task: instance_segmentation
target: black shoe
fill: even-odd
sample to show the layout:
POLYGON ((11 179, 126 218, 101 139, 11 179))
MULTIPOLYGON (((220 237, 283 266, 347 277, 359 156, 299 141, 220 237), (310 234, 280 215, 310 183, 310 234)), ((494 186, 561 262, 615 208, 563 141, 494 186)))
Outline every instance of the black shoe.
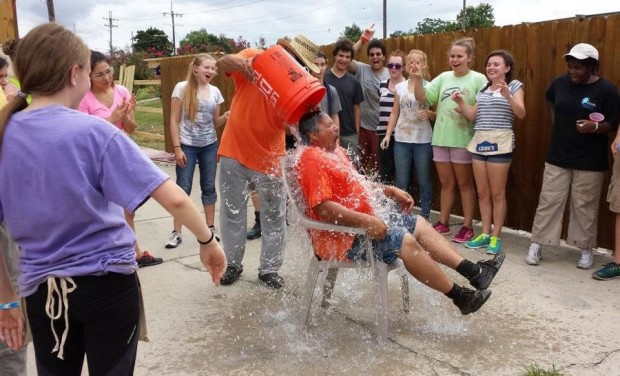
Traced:
POLYGON ((157 265, 161 264, 164 260, 161 258, 155 257, 151 255, 148 251, 144 251, 142 256, 140 258, 136 259, 139 268, 143 267, 157 265))
POLYGON ((453 303, 458 307, 462 315, 467 315, 476 312, 487 300, 491 294, 491 290, 471 290, 462 286, 460 294, 457 297, 453 299, 453 303))
POLYGON ((470 279, 470 284, 474 287, 479 290, 483 290, 488 288, 504 261, 505 257, 505 253, 502 250, 491 259, 483 261, 479 261, 478 264, 480 268, 480 273, 476 276, 470 279))
POLYGON ((258 278, 263 282, 269 287, 273 288, 278 289, 284 286, 284 282, 283 278, 279 276, 276 272, 272 272, 274 273, 267 273, 259 276, 258 278))
POLYGON ((243 267, 237 268, 231 265, 229 265, 220 280, 220 284, 223 285, 229 285, 233 284, 236 280, 238 280, 243 271, 243 267))
POLYGON ((253 228, 246 232, 246 239, 249 240, 253 240, 261 237, 261 228, 260 224, 256 223, 255 224, 253 228))

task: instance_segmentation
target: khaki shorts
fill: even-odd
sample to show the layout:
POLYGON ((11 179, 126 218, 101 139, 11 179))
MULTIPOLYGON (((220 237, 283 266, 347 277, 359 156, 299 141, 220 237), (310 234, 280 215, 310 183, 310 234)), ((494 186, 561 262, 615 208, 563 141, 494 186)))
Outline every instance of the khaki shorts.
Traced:
POLYGON ((607 200, 610 204, 610 211, 616 213, 620 213, 620 152, 615 154, 614 158, 612 178, 608 189, 607 200))

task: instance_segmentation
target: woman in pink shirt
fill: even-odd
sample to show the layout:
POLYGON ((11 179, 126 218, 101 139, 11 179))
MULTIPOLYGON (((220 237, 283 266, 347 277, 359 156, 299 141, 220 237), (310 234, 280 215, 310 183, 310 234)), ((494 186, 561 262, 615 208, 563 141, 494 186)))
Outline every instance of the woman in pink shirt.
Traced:
MULTIPOLYGON (((136 127, 135 117, 133 110, 135 106, 135 97, 125 87, 115 84, 113 76, 114 72, 109 59, 102 53, 95 51, 91 51, 91 60, 90 58, 91 72, 90 76, 91 84, 91 88, 86 94, 80 103, 79 110, 85 113, 99 117, 108 121, 118 128, 129 134, 133 133, 136 127)), ((153 257, 148 251, 143 251, 136 240, 136 257, 139 267, 157 265, 163 262, 162 258, 153 257)), ((135 231, 134 219, 135 213, 125 211, 125 217, 128 225, 135 231)))

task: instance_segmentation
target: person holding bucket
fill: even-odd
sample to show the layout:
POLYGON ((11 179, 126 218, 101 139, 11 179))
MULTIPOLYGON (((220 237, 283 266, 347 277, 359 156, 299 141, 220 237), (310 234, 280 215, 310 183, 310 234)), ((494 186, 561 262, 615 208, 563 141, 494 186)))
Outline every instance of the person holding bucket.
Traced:
POLYGON ((523 84, 517 80, 513 80, 514 60, 511 54, 503 50, 497 50, 490 53, 486 61, 486 75, 490 81, 476 94, 476 103, 473 107, 465 104, 460 93, 454 92, 453 98, 466 118, 471 121, 475 120, 474 135, 467 149, 472 153, 474 175, 476 183, 482 223, 482 233, 467 242, 465 246, 472 249, 487 247, 486 254, 496 254, 502 249, 501 230, 505 219, 507 206, 505 192, 506 183, 514 149, 514 135, 512 127, 515 117, 522 119, 525 115, 523 84))
POLYGON ((218 68, 234 81, 235 93, 231 103, 230 116, 222 135, 218 154, 220 158, 220 192, 221 198, 220 221, 222 242, 228 259, 228 266, 221 280, 221 285, 229 285, 238 280, 243 271, 243 259, 245 251, 248 190, 248 183, 253 182, 259 197, 262 241, 258 278, 269 287, 278 289, 284 286, 284 279, 277 273, 282 266, 285 236, 286 196, 278 162, 285 153, 285 130, 288 122, 296 122, 307 109, 299 105, 293 108, 293 98, 274 89, 277 84, 282 86, 284 82, 268 82, 266 75, 281 72, 272 59, 278 60, 277 64, 287 67, 291 83, 311 83, 310 87, 321 86, 322 91, 316 89, 316 105, 324 95, 324 88, 303 69, 302 65, 317 74, 320 69, 313 63, 319 47, 302 35, 298 35, 291 40, 279 39, 277 45, 266 51, 249 48, 236 53, 223 56, 217 63, 218 68), (289 107, 273 107, 288 103, 289 107))

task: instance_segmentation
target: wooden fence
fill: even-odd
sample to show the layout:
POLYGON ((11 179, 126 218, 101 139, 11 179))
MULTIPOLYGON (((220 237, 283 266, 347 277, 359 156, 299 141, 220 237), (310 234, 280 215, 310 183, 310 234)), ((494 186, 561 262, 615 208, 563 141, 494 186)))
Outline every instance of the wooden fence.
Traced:
POLYGON ((11 39, 16 39, 18 35, 18 31, 16 15, 16 0, 0 0, 0 45, 11 39))
MULTIPOLYGON (((449 68, 447 54, 451 42, 462 36, 473 37, 476 43, 475 59, 471 68, 483 73, 486 54, 496 49, 506 49, 514 55, 516 63, 516 78, 524 82, 527 117, 523 120, 518 120, 514 126, 517 146, 507 185, 508 212, 505 224, 512 228, 530 231, 538 201, 542 180, 544 161, 551 135, 551 116, 544 95, 546 89, 554 77, 566 72, 566 65, 562 57, 574 44, 582 42, 593 44, 599 50, 601 66, 600 75, 616 84, 620 84, 620 15, 611 15, 529 24, 524 24, 467 31, 394 38, 385 41, 388 52, 397 49, 408 51, 414 48, 423 50, 428 54, 430 72, 433 77, 449 68)), ((168 127, 170 96, 175 84, 184 79, 191 57, 176 57, 161 61, 162 80, 161 91, 166 131, 168 127)), ((600 246, 613 249, 614 217, 609 211, 604 189, 600 204, 599 229, 598 237, 600 246)), ((232 81, 219 74, 213 83, 220 88, 226 100, 224 107, 228 109, 234 90, 232 81)), ((439 193, 436 189, 434 193, 434 208, 438 209, 439 193)), ((358 60, 367 61, 366 51, 359 51, 358 60)), ((330 58, 333 45, 321 47, 330 58)), ((170 150, 169 132, 166 132, 166 147, 170 150)), ((454 214, 459 214, 460 203, 456 202, 454 214)), ((610 177, 609 172, 604 181, 606 188, 610 177)))

